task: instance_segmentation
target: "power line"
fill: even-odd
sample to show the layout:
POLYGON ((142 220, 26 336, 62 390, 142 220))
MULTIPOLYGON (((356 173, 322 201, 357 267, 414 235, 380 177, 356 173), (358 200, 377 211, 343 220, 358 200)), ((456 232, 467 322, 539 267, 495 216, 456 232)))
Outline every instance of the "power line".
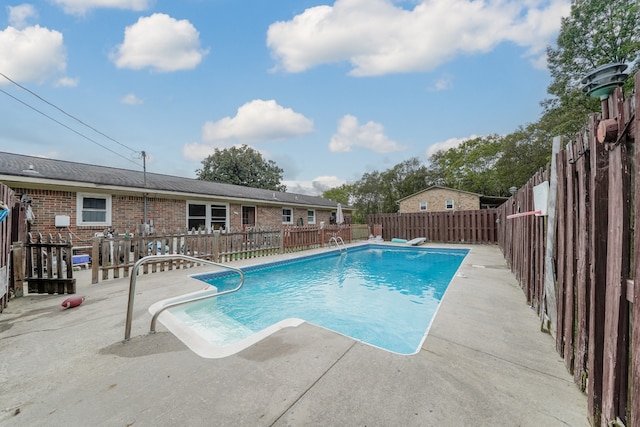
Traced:
POLYGON ((67 125, 52 117, 48 115, 42 111, 34 107, 14 96, 2 89, 0 89, 0 93, 1 92, 17 101, 31 109, 48 118, 58 124, 101 147, 110 152, 138 166, 142 166, 140 164, 120 154, 89 137, 79 132, 67 125))
MULTIPOLYGON (((13 84, 29 93, 54 108, 81 124, 89 128, 99 134, 136 154, 140 155, 140 152, 131 148, 100 131, 76 117, 67 112, 63 109, 50 102, 31 90, 21 85, 0 71, 0 75, 13 84)), ((24 104, 46 116, 45 114, 34 108, 24 102, 20 101, 24 104)), ((75 131, 73 131, 84 137, 97 144, 96 142, 89 138, 75 131)), ((6 91, 1 91, 17 100, 19 99, 9 95, 6 91)), ((59 123, 60 123, 48 116, 47 117, 59 123)), ((98 144, 102 147, 106 149, 103 145, 98 144)), ((108 148, 108 151, 114 152, 108 148)), ((64 126, 71 130, 68 126, 64 126)))

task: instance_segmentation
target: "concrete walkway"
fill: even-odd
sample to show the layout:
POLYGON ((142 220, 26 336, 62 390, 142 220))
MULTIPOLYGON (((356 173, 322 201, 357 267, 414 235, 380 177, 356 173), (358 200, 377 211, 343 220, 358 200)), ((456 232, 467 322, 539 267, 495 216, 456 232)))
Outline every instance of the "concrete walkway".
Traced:
POLYGON ((527 306, 523 293, 506 265, 499 249, 494 246, 474 246, 448 289, 422 350, 414 356, 396 355, 306 323, 279 332, 237 354, 221 359, 205 359, 196 355, 158 323, 158 334, 147 335, 151 317, 147 310, 155 301, 203 288, 202 283, 184 277, 207 269, 201 268, 144 275, 138 279, 131 341, 123 343, 129 279, 110 280, 91 286, 89 272, 78 272, 78 293, 88 299, 78 308, 63 310, 59 304, 68 296, 28 296, 12 300, 0 317, 0 424, 7 426, 425 426, 588 426, 586 397, 578 391, 558 354, 552 337, 541 332, 537 314, 527 306))

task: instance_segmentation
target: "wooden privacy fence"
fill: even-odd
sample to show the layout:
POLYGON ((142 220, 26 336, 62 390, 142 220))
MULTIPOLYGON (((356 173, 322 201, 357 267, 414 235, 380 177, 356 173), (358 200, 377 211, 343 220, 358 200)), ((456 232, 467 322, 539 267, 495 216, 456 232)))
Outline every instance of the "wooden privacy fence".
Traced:
MULTIPOLYGON (((195 231, 170 233, 152 236, 94 237, 91 247, 85 248, 86 253, 91 253, 92 275, 92 283, 97 283, 101 280, 108 280, 111 272, 112 278, 128 277, 130 270, 139 259, 148 255, 183 254, 220 263, 243 259, 249 259, 322 247, 328 244, 332 236, 341 237, 344 242, 352 242, 352 230, 350 225, 326 225, 322 228, 311 226, 295 226, 266 230, 246 230, 241 232, 195 231)), ((142 273, 146 274, 161 271, 194 267, 195 263, 182 260, 168 261, 148 262, 142 266, 142 273)), ((362 234, 362 230, 359 226, 356 234, 362 234)))
POLYGON ((640 426, 640 288, 634 279, 640 276, 640 233, 635 233, 636 224, 640 224, 640 172, 640 123, 635 109, 640 104, 640 74, 635 76, 635 98, 625 100, 620 88, 602 103, 602 114, 592 116, 584 131, 555 155, 555 174, 551 173, 551 183, 557 178, 557 191, 551 194, 556 200, 552 214, 557 215, 557 220, 551 215, 545 220, 553 225, 545 240, 542 230, 545 219, 541 217, 525 217, 503 220, 513 209, 514 204, 523 203, 523 209, 531 209, 531 186, 544 177, 536 177, 501 209, 500 244, 511 267, 520 279, 528 300, 538 306, 556 338, 557 349, 579 388, 587 393, 589 417, 595 426, 619 425, 640 426), (545 269, 540 259, 545 242, 553 247, 546 247, 545 269), (546 276, 545 287, 541 285, 541 276, 546 276))
POLYGON ((410 240, 415 238, 424 237, 429 241, 449 243, 497 243, 497 228, 496 224, 497 210, 493 209, 482 209, 480 210, 436 212, 374 214, 368 215, 367 222, 370 227, 381 226, 381 234, 384 240, 389 240, 396 238, 410 240))
MULTIPOLYGON (((4 219, 0 223, 0 313, 5 309, 9 299, 9 279, 11 238, 12 232, 11 226, 12 222, 10 209, 9 212, 3 214, 4 219)), ((0 202, 2 202, 0 209, 4 210, 13 207, 13 203, 14 193, 10 188, 0 183, 0 202)))
POLYGON ((283 253, 322 247, 329 244, 332 237, 340 238, 346 243, 351 242, 352 236, 351 227, 348 225, 331 225, 321 228, 310 226, 283 228, 283 253))
POLYGON ((365 224, 350 224, 351 232, 351 240, 354 241, 361 240, 365 240, 369 238, 372 234, 371 229, 365 224))
POLYGON ((536 308, 540 315, 544 294, 544 278, 546 238, 545 218, 541 216, 529 215, 524 214, 535 211, 533 195, 533 187, 549 179, 550 170, 539 171, 512 197, 497 209, 498 243, 502 249, 504 256, 522 287, 525 293, 529 305, 536 308), (507 219, 508 215, 523 215, 511 219, 507 219))

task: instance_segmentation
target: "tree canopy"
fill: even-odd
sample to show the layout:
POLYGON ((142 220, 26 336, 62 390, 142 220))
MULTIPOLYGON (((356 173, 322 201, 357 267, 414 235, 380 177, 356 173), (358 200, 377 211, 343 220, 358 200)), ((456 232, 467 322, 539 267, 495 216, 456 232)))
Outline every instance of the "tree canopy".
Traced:
MULTIPOLYGON (((560 31, 557 40, 556 47, 547 47, 547 59, 552 81, 547 91, 552 96, 543 103, 545 114, 554 116, 555 120, 547 120, 547 124, 553 124, 551 131, 556 135, 571 136, 580 130, 591 113, 599 110, 599 100, 586 97, 581 90, 581 79, 599 66, 609 63, 626 63, 631 65, 631 74, 639 69, 638 58, 640 51, 640 0, 573 0, 570 16, 562 18, 560 31)), ((629 78, 628 85, 632 83, 629 78)))
POLYGON ((497 135, 488 136, 467 140, 458 146, 444 151, 439 151, 432 155, 430 159, 429 177, 432 184, 483 194, 500 195, 501 188, 496 167, 503 151, 503 138, 497 135))
POLYGON ((340 203, 344 205, 350 205, 350 198, 353 191, 353 185, 347 184, 342 185, 328 190, 322 193, 322 197, 340 203))
POLYGON ((283 170, 272 160, 265 160, 259 152, 246 145, 239 147, 233 147, 225 149, 215 149, 214 153, 201 162, 203 166, 201 169, 196 170, 197 178, 201 180, 225 183, 278 191, 286 191, 286 186, 282 184, 283 170))
POLYGON ((366 221, 366 215, 371 213, 392 212, 397 211, 397 204, 398 200, 424 189, 427 175, 427 168, 415 157, 398 164, 390 169, 383 172, 376 171, 365 173, 361 179, 351 184, 346 184, 323 193, 323 197, 342 203, 348 204, 354 207, 355 211, 352 218, 354 222, 359 223, 366 221))

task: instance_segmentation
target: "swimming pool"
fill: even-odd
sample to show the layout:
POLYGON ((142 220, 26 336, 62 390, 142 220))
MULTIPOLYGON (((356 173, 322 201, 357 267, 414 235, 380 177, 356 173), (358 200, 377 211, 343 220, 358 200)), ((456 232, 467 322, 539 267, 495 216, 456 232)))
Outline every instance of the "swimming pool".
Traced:
MULTIPOLYGON (((246 283, 238 292, 169 309, 171 322, 161 316, 159 320, 202 357, 223 357, 241 350, 283 327, 296 326, 305 321, 350 337, 370 345, 401 354, 414 354, 419 350, 445 291, 467 253, 468 249, 449 249, 417 248, 391 245, 370 244, 352 248, 342 255, 339 251, 243 268, 246 283)), ((193 276, 223 291, 237 286, 239 276, 222 272, 193 276)))

